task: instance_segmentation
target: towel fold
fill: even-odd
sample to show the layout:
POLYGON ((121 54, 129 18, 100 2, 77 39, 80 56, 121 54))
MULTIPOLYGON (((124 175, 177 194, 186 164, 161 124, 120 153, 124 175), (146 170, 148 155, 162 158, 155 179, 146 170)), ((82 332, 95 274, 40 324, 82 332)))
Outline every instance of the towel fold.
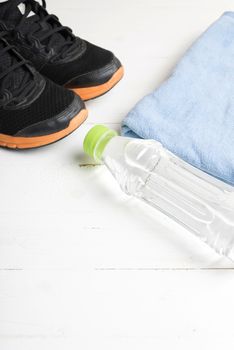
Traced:
POLYGON ((128 115, 123 122, 122 129, 122 134, 126 136, 150 139, 154 139, 162 143, 167 149, 194 166, 224 181, 234 185, 234 12, 226 12, 203 34, 187 52, 175 69, 169 79, 159 88, 141 100, 128 115))

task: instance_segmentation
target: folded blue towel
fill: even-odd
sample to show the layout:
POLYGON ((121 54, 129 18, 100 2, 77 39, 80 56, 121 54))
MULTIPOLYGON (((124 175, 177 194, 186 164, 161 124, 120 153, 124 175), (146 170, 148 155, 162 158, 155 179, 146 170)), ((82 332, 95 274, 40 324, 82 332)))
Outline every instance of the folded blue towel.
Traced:
POLYGON ((234 185, 234 12, 227 12, 214 23, 196 42, 187 52, 170 77, 161 87, 140 101, 124 120, 121 133, 125 136, 154 139, 160 142, 169 150, 189 163, 198 168, 233 185, 234 185))

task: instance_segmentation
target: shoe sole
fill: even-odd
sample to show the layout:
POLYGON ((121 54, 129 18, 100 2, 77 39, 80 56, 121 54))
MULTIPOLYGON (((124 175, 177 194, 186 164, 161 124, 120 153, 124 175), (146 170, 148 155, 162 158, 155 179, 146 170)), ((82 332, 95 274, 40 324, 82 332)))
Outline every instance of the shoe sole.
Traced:
POLYGON ((122 78, 124 74, 124 68, 120 67, 114 74, 111 78, 110 80, 103 84, 95 86, 84 88, 76 88, 70 89, 73 91, 78 95, 80 96, 83 101, 85 101, 90 100, 103 95, 107 92, 111 90, 122 78))
POLYGON ((49 135, 34 137, 17 137, 0 134, 0 146, 3 147, 13 149, 30 149, 45 146, 53 143, 67 136, 77 129, 86 119, 88 115, 88 110, 84 109, 79 112, 79 114, 73 118, 70 122, 68 127, 58 132, 49 135))

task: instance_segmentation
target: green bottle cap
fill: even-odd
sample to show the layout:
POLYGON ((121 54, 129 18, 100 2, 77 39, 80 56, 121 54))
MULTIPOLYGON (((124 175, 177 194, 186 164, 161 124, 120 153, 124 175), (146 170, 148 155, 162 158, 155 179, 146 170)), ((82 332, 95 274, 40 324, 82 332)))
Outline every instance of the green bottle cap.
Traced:
POLYGON ((118 135, 117 132, 102 125, 96 125, 88 132, 84 140, 83 146, 85 153, 86 153, 97 161, 100 161, 102 157, 103 152, 108 142, 114 137, 118 135))

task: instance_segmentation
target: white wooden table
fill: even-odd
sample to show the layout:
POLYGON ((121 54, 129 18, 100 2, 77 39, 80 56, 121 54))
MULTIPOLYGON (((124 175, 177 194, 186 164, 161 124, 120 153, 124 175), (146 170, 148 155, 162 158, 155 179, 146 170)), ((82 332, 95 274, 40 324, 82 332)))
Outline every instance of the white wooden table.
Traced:
POLYGON ((118 130, 122 119, 139 98, 149 92, 163 81, 189 45, 224 11, 234 9, 234 1, 222 0, 87 0, 83 2, 75 0, 60 1, 50 0, 48 7, 60 17, 63 23, 71 26, 78 35, 114 51, 123 62, 126 70, 125 79, 107 95, 87 104, 90 114, 88 121, 70 137, 50 147, 27 152, 0 151, 0 350, 7 350, 97 350, 141 350, 234 349, 234 332, 232 314, 234 310, 234 274, 233 265, 225 259, 218 256, 201 242, 162 215, 122 193, 113 179, 103 166, 93 166, 91 161, 82 153, 82 141, 87 131, 96 123, 103 123, 118 130))

